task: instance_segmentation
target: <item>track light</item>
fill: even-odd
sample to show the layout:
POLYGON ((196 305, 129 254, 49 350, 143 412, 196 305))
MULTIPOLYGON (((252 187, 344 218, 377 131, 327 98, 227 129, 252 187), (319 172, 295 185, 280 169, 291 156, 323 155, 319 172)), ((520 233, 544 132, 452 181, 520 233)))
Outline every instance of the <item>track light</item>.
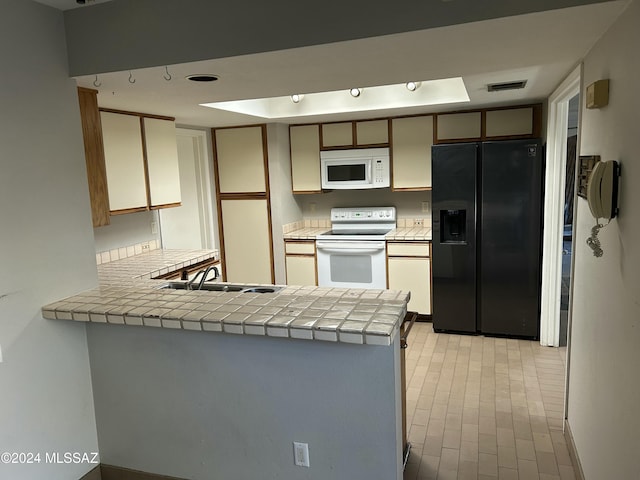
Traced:
POLYGON ((351 88, 349 92, 351 96, 355 98, 360 96, 360 95, 362 91, 360 88, 351 88))
POLYGON ((290 97, 292 102, 297 104, 298 103, 303 99, 304 95, 302 94, 294 94, 290 97))
POLYGON ((411 82, 407 82, 405 86, 406 86, 407 90, 412 91, 412 92, 417 90, 420 86, 420 82, 416 82, 410 81, 411 82))

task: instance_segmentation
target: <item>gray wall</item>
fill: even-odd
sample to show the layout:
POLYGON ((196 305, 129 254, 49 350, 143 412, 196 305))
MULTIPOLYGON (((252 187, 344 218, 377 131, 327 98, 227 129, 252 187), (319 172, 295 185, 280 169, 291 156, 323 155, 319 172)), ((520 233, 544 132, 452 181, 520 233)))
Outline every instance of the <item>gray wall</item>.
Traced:
POLYGON ((97 451, 97 440, 84 325, 43 320, 40 311, 41 306, 94 286, 97 282, 89 200, 76 86, 67 74, 63 17, 61 12, 28 0, 3 0, 0 4, 0 61, 2 68, 0 79, 0 223, 0 345, 4 362, 0 364, 0 451, 42 453, 43 463, 27 465, 0 465, 0 479, 61 480, 77 479, 91 469, 92 465, 57 465, 44 463, 44 452, 97 451))
POLYGON ((399 397, 399 343, 386 347, 341 344, 326 342, 182 331, 172 331, 141 327, 90 324, 87 328, 101 457, 103 463, 195 480, 234 479, 400 480, 402 476, 398 469, 401 456, 398 442, 400 430, 399 397), (309 443, 310 468, 296 467, 293 462, 293 441, 309 443))
POLYGON ((601 0, 546 0, 511 2, 500 0, 459 0, 455 2, 417 2, 409 0, 395 1, 391 10, 388 2, 366 0, 305 2, 303 7, 295 0, 237 2, 229 1, 222 3, 205 0, 117 0, 88 8, 70 10, 65 13, 71 75, 79 75, 171 64, 277 50, 416 30, 599 2, 601 0))
POLYGON ((601 230, 600 235, 604 256, 596 259, 585 242, 595 222, 584 199, 577 199, 574 286, 570 349, 568 419, 575 441, 586 479, 640 479, 640 413, 640 376, 637 369, 640 363, 640 218, 638 208, 640 204, 640 137, 638 133, 638 113, 640 106, 637 91, 640 84, 640 61, 635 46, 640 44, 640 2, 634 0, 584 59, 583 87, 599 79, 610 79, 610 104, 602 109, 586 110, 583 101, 580 155, 601 155, 603 160, 615 159, 621 161, 620 216, 601 230))
POLYGON ((269 161, 269 180, 271 203, 274 264, 275 275, 277 284, 286 284, 286 272, 283 233, 283 225, 295 222, 302 219, 302 211, 298 201, 292 193, 289 136, 288 124, 267 124, 268 155, 269 161))
POLYGON ((110 225, 94 228, 94 244, 96 253, 145 242, 152 240, 157 240, 160 245, 160 225, 158 219, 158 212, 156 210, 120 215, 112 216, 110 225), (154 221, 158 227, 158 233, 152 233, 152 224, 154 221))

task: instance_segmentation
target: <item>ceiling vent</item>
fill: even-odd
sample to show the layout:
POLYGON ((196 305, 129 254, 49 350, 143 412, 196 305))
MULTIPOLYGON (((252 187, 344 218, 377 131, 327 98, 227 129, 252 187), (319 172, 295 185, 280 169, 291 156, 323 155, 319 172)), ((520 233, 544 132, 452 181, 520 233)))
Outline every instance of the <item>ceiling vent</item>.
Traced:
POLYGON ((491 84, 487 85, 488 92, 499 92, 509 90, 521 89, 525 87, 527 83, 527 80, 523 80, 521 81, 517 81, 491 84))

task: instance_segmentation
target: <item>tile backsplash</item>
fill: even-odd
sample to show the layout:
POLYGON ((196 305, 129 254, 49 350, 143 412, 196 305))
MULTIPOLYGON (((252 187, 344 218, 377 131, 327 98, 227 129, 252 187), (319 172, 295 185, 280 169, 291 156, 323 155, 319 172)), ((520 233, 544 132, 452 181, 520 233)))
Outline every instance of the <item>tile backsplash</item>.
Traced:
POLYGON ((160 242, 157 239, 136 244, 96 253, 96 264, 99 265, 145 253, 161 248, 160 242))

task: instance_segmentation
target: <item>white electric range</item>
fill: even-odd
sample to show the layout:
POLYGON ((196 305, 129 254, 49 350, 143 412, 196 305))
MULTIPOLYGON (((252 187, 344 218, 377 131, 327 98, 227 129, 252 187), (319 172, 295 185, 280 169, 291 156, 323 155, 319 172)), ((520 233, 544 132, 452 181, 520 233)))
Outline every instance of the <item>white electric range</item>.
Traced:
POLYGON ((387 289, 386 258, 386 248, 385 235, 396 228, 396 207, 357 207, 355 208, 332 208, 331 213, 332 230, 316 237, 318 273, 318 285, 326 287, 361 288, 387 289))

